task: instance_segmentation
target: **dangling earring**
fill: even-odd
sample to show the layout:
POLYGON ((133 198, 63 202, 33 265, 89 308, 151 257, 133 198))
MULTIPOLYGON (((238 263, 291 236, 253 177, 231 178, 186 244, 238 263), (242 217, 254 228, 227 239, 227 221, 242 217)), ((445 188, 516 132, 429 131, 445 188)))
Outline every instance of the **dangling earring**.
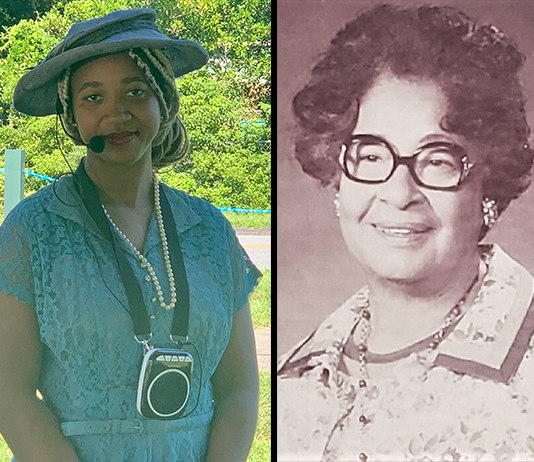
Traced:
POLYGON ((499 216, 499 212, 497 204, 495 200, 490 200, 489 198, 485 197, 482 202, 483 218, 484 225, 489 229, 493 227, 497 220, 499 216))
POLYGON ((338 219, 340 216, 340 211, 339 213, 340 208, 339 199, 339 194, 340 193, 336 192, 333 203, 334 203, 334 207, 336 216, 338 219))

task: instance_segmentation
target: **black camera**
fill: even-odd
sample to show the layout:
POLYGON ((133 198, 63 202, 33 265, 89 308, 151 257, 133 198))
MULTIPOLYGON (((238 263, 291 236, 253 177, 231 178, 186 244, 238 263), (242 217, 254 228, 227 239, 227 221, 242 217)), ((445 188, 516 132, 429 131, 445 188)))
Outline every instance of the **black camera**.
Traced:
POLYGON ((193 357, 189 352, 181 350, 160 348, 149 349, 144 356, 139 378, 137 394, 137 410, 144 416, 151 419, 168 420, 178 419, 185 410, 191 391, 191 382, 193 367, 193 357))

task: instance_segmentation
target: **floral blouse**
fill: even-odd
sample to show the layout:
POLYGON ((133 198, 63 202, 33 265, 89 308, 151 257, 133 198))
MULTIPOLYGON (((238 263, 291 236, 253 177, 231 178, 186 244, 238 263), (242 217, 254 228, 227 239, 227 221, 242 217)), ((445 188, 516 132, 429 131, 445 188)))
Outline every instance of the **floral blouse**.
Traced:
POLYGON ((364 395, 358 387, 358 368, 347 368, 346 347, 354 327, 360 321, 356 294, 324 321, 321 326, 280 361, 278 371, 278 461, 462 461, 534 461, 534 360, 532 335, 534 331, 533 277, 495 244, 490 251, 489 268, 477 297, 451 332, 440 344, 436 350, 416 349, 402 358, 389 361, 387 373, 372 378, 364 395), (361 399, 372 422, 363 426, 358 419, 361 399))

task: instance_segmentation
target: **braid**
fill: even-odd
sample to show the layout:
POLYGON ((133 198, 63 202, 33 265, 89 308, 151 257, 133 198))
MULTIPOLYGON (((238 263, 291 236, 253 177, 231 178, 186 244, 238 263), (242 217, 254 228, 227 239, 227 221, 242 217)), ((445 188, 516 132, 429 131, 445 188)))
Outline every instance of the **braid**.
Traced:
POLYGON ((162 76, 171 87, 172 88, 176 88, 173 71, 170 62, 164 53, 160 50, 156 49, 152 50, 148 49, 143 49, 146 53, 150 60, 159 71, 162 76))
POLYGON ((169 99, 172 106, 176 106, 176 112, 178 112, 179 104, 179 94, 177 90, 172 67, 169 60, 161 50, 152 50, 146 49, 146 53, 152 64, 157 68, 161 75, 165 80, 166 84, 165 89, 167 89, 167 96, 169 99))
POLYGON ((67 68, 63 75, 58 79, 58 96, 64 112, 58 116, 63 120, 63 125, 68 136, 73 140, 75 144, 80 145, 84 144, 78 131, 74 117, 71 101, 69 87, 70 89, 71 68, 67 68))
POLYGON ((146 50, 155 55, 159 61, 160 64, 164 66, 165 70, 162 74, 171 84, 175 86, 174 73, 171 63, 167 56, 163 51, 159 49, 154 49, 150 50, 146 50))
POLYGON ((128 54, 134 61, 143 71, 151 87, 155 92, 161 107, 163 113, 162 118, 167 119, 169 115, 169 110, 162 91, 151 71, 147 63, 144 62, 142 58, 131 50, 127 50, 128 54))
POLYGON ((138 56, 139 60, 134 58, 136 63, 143 69, 151 85, 159 98, 161 97, 165 105, 166 114, 163 114, 160 129, 153 142, 152 157, 154 167, 160 168, 168 165, 182 158, 188 153, 189 143, 185 126, 178 114, 179 104, 179 94, 176 87, 174 75, 170 61, 163 50, 142 48, 132 52, 131 56, 138 56), (154 74, 154 70, 161 78, 160 84, 154 74), (147 62, 143 61, 142 54, 146 56, 147 62))

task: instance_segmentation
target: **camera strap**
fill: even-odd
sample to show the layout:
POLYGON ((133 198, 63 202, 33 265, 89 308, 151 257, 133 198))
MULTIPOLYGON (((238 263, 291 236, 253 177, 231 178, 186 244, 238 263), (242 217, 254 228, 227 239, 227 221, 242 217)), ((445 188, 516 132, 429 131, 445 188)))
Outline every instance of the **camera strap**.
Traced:
MULTIPOLYGON (((120 248, 117 240, 119 236, 112 231, 110 222, 105 215, 98 194, 96 187, 87 174, 83 158, 75 173, 81 189, 82 200, 88 212, 102 233, 106 240, 112 244, 121 277, 129 304, 129 313, 133 319, 135 336, 151 337, 150 323, 148 313, 143 298, 141 287, 124 253, 120 248)), ((176 338, 183 342, 187 339, 190 303, 186 272, 176 226, 168 199, 161 184, 159 184, 162 216, 168 243, 169 251, 177 289, 177 300, 175 308, 171 333, 171 339, 177 343, 176 338)))

